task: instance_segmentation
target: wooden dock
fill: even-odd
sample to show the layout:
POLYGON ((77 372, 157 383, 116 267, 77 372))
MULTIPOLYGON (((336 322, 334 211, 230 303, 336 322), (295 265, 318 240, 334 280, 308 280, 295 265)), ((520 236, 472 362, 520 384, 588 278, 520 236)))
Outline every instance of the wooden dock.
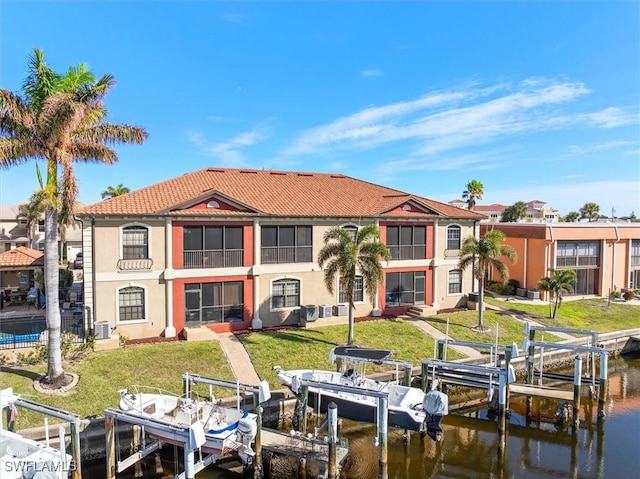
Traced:
POLYGON ((573 401, 574 397, 573 392, 569 390, 549 387, 532 385, 513 383, 509 385, 509 394, 518 394, 538 397, 550 399, 564 400, 573 401))
MULTIPOLYGON (((262 449, 275 454, 286 455, 304 459, 326 463, 328 462, 328 444, 321 438, 309 438, 298 432, 291 434, 268 428, 261 429, 261 443, 262 449)), ((346 457, 348 452, 348 447, 338 444, 336 450, 336 461, 340 466, 346 457)))

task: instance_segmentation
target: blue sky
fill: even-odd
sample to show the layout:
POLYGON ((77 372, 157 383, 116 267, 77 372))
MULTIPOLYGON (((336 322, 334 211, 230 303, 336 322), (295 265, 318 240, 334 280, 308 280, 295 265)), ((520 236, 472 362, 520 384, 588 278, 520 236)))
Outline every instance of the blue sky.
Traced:
MULTIPOLYGON (((76 165, 82 203, 99 202, 102 190, 121 183, 133 190, 208 166, 219 166, 341 173, 445 202, 459 198, 468 180, 481 180, 486 192, 481 204, 542 200, 563 214, 595 201, 603 214, 640 215, 640 1, 361 2, 280 2, 146 1, 44 2, 5 0, 0 5, 0 87, 19 92, 33 47, 43 48, 48 65, 59 71, 83 62, 96 74, 113 73, 118 84, 107 98, 110 122, 143 126, 150 134, 145 145, 118 147, 118 165, 76 165)), ((0 172, 0 204, 24 202, 37 185, 34 163, 0 172)))

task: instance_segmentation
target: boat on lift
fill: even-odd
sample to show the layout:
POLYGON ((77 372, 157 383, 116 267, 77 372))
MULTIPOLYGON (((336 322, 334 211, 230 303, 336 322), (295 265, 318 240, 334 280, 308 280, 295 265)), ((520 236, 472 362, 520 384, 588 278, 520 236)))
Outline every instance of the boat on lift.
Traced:
MULTIPOLYGON (((154 419, 154 425, 144 427, 145 431, 151 436, 163 442, 182 446, 183 436, 176 434, 173 426, 183 429, 188 429, 195 445, 204 452, 219 457, 236 452, 245 466, 254 465, 255 453, 252 446, 257 433, 257 415, 241 408, 223 406, 218 402, 203 400, 194 393, 179 396, 158 389, 137 386, 134 392, 125 389, 120 390, 119 408, 122 412, 143 418, 154 419)), ((264 396, 269 396, 268 385, 264 380, 260 387, 266 389, 264 396)))
POLYGON ((395 380, 383 381, 367 377, 365 370, 367 364, 376 364, 396 367, 396 373, 401 366, 411 375, 411 367, 409 363, 393 360, 392 351, 386 350, 348 346, 333 347, 329 355, 329 362, 338 365, 338 371, 307 369, 285 370, 278 366, 273 367, 279 380, 296 394, 301 394, 301 380, 323 383, 322 387, 308 386, 308 404, 324 413, 332 401, 338 406, 338 416, 356 421, 370 423, 377 423, 377 398, 364 394, 348 393, 330 389, 332 384, 353 387, 367 391, 388 392, 388 425, 391 427, 427 433, 429 421, 433 420, 433 415, 427 413, 424 408, 426 394, 419 388, 399 384, 399 374, 395 375, 395 380))
MULTIPOLYGON (((4 424, 0 417, 0 479, 25 479, 29 478, 52 479, 65 479, 73 469, 72 456, 66 453, 64 449, 55 448, 48 444, 43 444, 11 430, 9 424, 4 424)), ((3 412, 7 407, 10 411, 9 422, 16 418, 17 411, 15 403, 21 397, 13 392, 13 388, 0 389, 0 411, 3 412)))

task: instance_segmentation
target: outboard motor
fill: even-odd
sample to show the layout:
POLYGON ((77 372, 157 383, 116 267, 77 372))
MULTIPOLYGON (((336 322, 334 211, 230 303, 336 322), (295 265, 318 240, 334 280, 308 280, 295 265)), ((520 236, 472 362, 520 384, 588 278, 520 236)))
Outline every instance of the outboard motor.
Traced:
POLYGON ((252 448, 251 445, 255 438, 257 433, 257 425, 255 421, 245 417, 240 419, 236 430, 236 435, 238 442, 243 446, 237 451, 245 467, 252 467, 255 459, 255 453, 252 448))
POLYGON ((438 441, 441 439, 442 435, 441 421, 448 413, 448 396, 444 393, 435 389, 433 389, 425 394, 423 401, 423 408, 426 414, 424 428, 426 432, 433 440, 438 441))

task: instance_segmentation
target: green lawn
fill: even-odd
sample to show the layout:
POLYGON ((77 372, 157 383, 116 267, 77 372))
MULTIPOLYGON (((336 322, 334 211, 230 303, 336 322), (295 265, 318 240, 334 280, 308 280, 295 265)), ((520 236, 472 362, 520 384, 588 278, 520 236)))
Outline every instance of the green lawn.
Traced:
POLYGON ((508 308, 513 312, 531 316, 534 320, 547 326, 553 326, 578 329, 587 329, 601 333, 640 328, 640 306, 608 301, 604 299, 590 299, 570 301, 564 301, 559 309, 555 319, 549 318, 549 305, 511 302, 507 302, 489 297, 485 297, 485 302, 504 308, 508 308))
MULTIPOLYGON (((484 325, 492 330, 488 333, 481 333, 475 332, 470 329, 478 324, 478 311, 466 311, 427 317, 423 319, 442 332, 446 332, 447 320, 449 321, 449 336, 455 340, 494 344, 496 332, 498 332, 498 345, 509 345, 514 342, 519 346, 524 338, 524 324, 505 313, 488 310, 484 312, 484 325)), ((545 340, 552 342, 562 339, 550 333, 545 333, 545 340)), ((482 351, 489 353, 487 350, 478 349, 482 351)))
MULTIPOLYGON (((46 364, 34 366, 2 367, 0 371, 0 384, 4 387, 12 386, 15 393, 21 394, 24 398, 66 410, 77 414, 84 418, 94 416, 102 416, 106 408, 118 406, 119 396, 117 390, 124 388, 131 388, 135 385, 160 387, 165 390, 178 394, 182 392, 182 373, 189 372, 211 377, 234 380, 232 371, 218 343, 210 342, 181 342, 132 346, 122 349, 87 353, 85 358, 65 365, 66 371, 78 374, 80 378, 79 383, 68 396, 54 396, 39 394, 33 387, 33 381, 46 371, 46 364)), ((43 421, 43 415, 28 412, 21 407, 18 423, 19 428, 41 425, 43 421)), ((216 389, 215 394, 228 396, 230 392, 216 389)), ((205 395, 207 386, 204 386, 197 391, 205 395)))
MULTIPOLYGON (((347 324, 317 328, 300 329, 272 332, 250 333, 239 337, 249 354, 259 376, 263 379, 267 379, 272 388, 279 389, 282 385, 272 370, 273 366, 278 365, 285 369, 296 369, 309 368, 333 370, 335 366, 328 364, 328 354, 332 347, 345 344, 348 330, 347 324)), ((394 359, 410 362, 419 369, 421 359, 433 357, 434 341, 412 325, 400 320, 382 320, 355 323, 354 341, 358 346, 392 350, 394 359)), ((375 369, 371 367, 371 372, 388 369, 388 367, 375 369)), ((453 353, 452 359, 463 357, 459 354, 453 353)))

